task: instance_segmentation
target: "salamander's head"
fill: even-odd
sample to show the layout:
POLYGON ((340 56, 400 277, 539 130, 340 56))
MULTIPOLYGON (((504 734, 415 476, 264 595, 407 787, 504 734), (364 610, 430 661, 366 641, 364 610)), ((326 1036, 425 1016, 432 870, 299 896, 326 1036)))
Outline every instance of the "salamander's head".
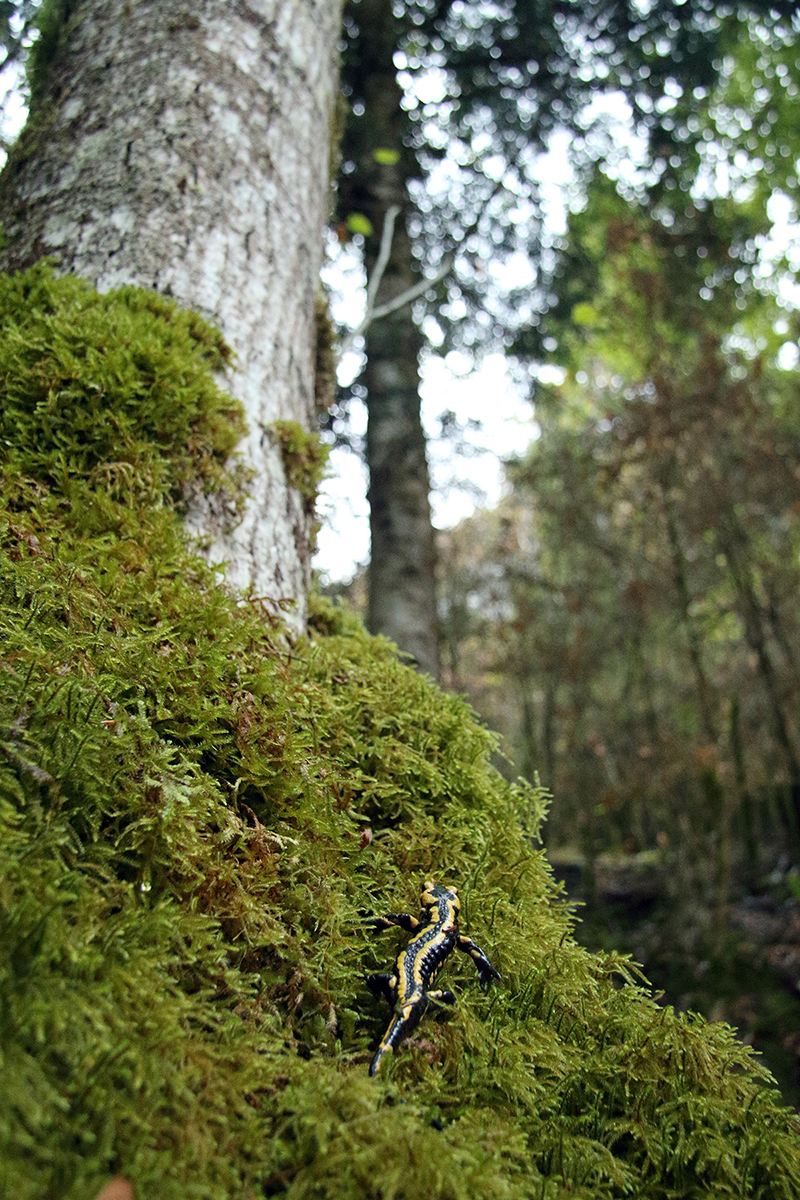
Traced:
POLYGON ((438 906, 441 901, 449 902, 455 915, 459 914, 460 906, 456 888, 437 885, 431 880, 426 880, 421 897, 422 908, 430 908, 438 906))

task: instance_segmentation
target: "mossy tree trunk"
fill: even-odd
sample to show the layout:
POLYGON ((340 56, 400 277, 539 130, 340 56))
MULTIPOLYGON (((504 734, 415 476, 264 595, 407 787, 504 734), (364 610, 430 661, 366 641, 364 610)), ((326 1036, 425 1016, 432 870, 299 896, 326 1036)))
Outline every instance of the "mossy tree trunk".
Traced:
POLYGON ((310 558, 308 504, 286 481, 280 453, 268 434, 271 422, 291 419, 310 429, 314 416, 314 309, 328 196, 331 116, 336 90, 336 47, 340 15, 337 0, 259 0, 247 5, 162 0, 132 4, 122 0, 87 0, 67 6, 68 18, 45 29, 32 82, 32 115, 5 169, 0 192, 4 239, 0 268, 22 269, 45 255, 54 256, 60 270, 80 275, 104 292, 129 282, 164 293, 216 322, 236 354, 236 368, 226 385, 244 403, 250 431, 241 448, 256 477, 244 520, 230 533, 212 503, 191 512, 189 525, 206 538, 213 561, 228 560, 227 581, 265 595, 297 600, 297 620, 303 619, 310 558))

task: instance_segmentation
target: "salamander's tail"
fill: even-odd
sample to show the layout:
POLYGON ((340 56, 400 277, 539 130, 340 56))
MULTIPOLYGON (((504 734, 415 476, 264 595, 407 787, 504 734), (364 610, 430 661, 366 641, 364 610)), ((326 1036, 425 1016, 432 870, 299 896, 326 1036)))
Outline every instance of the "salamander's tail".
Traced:
POLYGON ((390 1051, 394 1051, 399 1043, 411 1034, 418 1024, 427 1007, 427 1000, 424 998, 414 1004, 408 1004, 399 1012, 395 1014, 378 1046, 369 1068, 369 1075, 374 1076, 379 1069, 382 1058, 390 1051))
POLYGON ((408 1021, 401 1015, 396 1015, 392 1020, 378 1047, 369 1067, 369 1075, 373 1076, 378 1072, 382 1059, 388 1052, 393 1051, 398 1043, 407 1031, 408 1021))
POLYGON ((373 1076, 377 1074, 383 1057, 391 1047, 385 1047, 381 1045, 376 1052, 370 1064, 369 1071, 369 1076, 373 1076))

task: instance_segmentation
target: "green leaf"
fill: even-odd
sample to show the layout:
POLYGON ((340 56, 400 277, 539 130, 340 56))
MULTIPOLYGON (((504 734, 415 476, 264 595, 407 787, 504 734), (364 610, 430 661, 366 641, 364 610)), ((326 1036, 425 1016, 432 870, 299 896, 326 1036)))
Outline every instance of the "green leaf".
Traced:
POLYGON ((371 222, 364 214, 358 213, 352 213, 348 215, 346 223, 349 231, 355 234, 362 234, 365 236, 370 236, 374 230, 371 222))
POLYGON ((600 316, 596 309, 590 304, 586 302, 580 302, 573 307, 571 315, 574 324, 592 328, 597 327, 600 322, 600 316))
POLYGON ((374 160, 381 165, 394 165, 400 160, 400 152, 390 148, 377 148, 373 153, 374 160))

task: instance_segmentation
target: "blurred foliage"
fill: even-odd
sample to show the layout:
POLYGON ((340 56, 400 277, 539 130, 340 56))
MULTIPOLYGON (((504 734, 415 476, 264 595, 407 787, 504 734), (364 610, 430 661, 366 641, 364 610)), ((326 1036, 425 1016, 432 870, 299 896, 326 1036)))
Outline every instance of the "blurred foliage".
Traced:
POLYGON ((178 513, 190 455, 204 478, 237 417, 207 373, 219 343, 194 319, 131 289, 101 297, 38 270, 6 282, 0 341, 3 398, 12 397, 20 431, 7 419, 0 444, 0 821, 0 1177, 3 1194, 20 1199, 93 1197, 113 1174, 131 1181, 140 1200, 253 1194, 347 1198, 586 1197, 746 1196, 792 1200, 800 1182, 799 1129, 754 1058, 727 1029, 658 1008, 623 957, 583 951, 535 839, 545 807, 539 790, 506 782, 489 761, 496 742, 462 703, 399 663, 390 643, 367 636, 354 617, 319 600, 307 636, 294 641, 258 602, 228 594, 188 543, 178 513), (501 966, 505 983, 486 996, 474 987, 469 968, 454 964, 460 1003, 446 1025, 429 1020, 375 1081, 366 1076, 370 1052, 386 1018, 364 983, 364 973, 386 964, 403 939, 371 936, 364 914, 414 908, 426 874, 460 886, 465 922, 501 966), (92 336, 104 312, 112 333, 102 346, 92 336), (188 449, 174 433, 184 420, 193 430, 188 449), (117 422, 127 457, 106 433, 117 422), (80 421, 79 393, 95 419, 80 421))
POLYGON ((583 174, 600 161, 625 162, 630 187, 657 186, 668 193, 681 171, 696 174, 702 160, 711 174, 747 154, 749 179, 769 178, 770 187, 795 176, 792 159, 772 144, 780 126, 790 138, 794 104, 796 4, 784 0, 719 4, 713 0, 662 0, 635 6, 624 0, 561 0, 551 3, 427 0, 350 0, 345 6, 342 80, 349 111, 344 133, 338 193, 340 222, 367 235, 367 259, 375 255, 382 230, 372 214, 372 194, 388 176, 405 180, 405 216, 415 242, 416 268, 431 276, 453 254, 455 270, 429 292, 427 312, 435 317, 438 340, 480 353, 491 344, 502 345, 546 302, 548 262, 554 239, 542 223, 542 191, 550 179, 544 155, 556 134, 570 133, 567 155, 575 172, 575 195, 584 191, 583 174), (722 80, 726 86, 714 119, 698 111, 722 80), (526 259, 535 285, 510 286, 506 281, 526 259), (369 216, 372 231, 351 223, 369 216), (711 138, 719 163, 707 155, 711 138))
MULTIPOLYGON (((507 735, 511 751, 531 779, 537 769, 556 797, 548 827, 548 845, 573 848, 588 865, 587 896, 598 897, 597 866, 607 855, 654 856, 663 865, 662 898, 668 902, 656 927, 619 930, 629 944, 646 947, 648 968, 660 961, 673 998, 703 994, 710 1010, 724 991, 730 1001, 742 971, 728 907, 748 889, 761 890, 769 873, 800 861, 800 524, 800 395, 797 385, 800 321, 792 300, 797 268, 789 235, 786 252, 770 243, 776 198, 796 217, 800 65, 795 42, 772 39, 758 26, 726 59, 716 88, 696 97, 690 117, 706 133, 695 155, 671 155, 655 167, 642 190, 597 168, 587 179, 586 199, 570 214, 566 238, 550 277, 550 308, 517 339, 516 352, 550 368, 533 388, 539 438, 508 470, 513 492, 495 513, 479 516, 444 540, 446 632, 452 685, 467 692, 488 720, 507 735), (737 173, 725 187, 711 186, 709 172, 728 163, 737 173)), ((797 989, 786 997, 797 1020, 797 989)))
MULTIPOLYGON (((541 710, 547 690, 564 715, 573 752, 560 759, 563 773, 547 779, 561 797, 553 820, 578 829, 565 797, 587 793, 606 796, 600 845, 617 845, 633 833, 638 849, 650 845, 669 814, 669 795, 693 790, 712 832, 720 817, 706 790, 771 796, 783 813, 790 842, 797 849, 796 651, 800 494, 800 416, 795 372, 780 366, 785 351, 796 351, 800 322, 775 296, 746 284, 729 286, 743 259, 730 250, 731 233, 748 227, 729 202, 703 207, 687 204, 681 220, 665 225, 654 212, 628 204, 599 176, 585 210, 573 216, 559 298, 544 328, 564 382, 536 389, 536 416, 542 432, 526 458, 512 465, 513 498, 495 519, 492 550, 496 624, 508 646, 500 660, 520 683, 529 675, 541 710)), ((538 741, 543 763, 567 749, 554 727, 538 741)), ((492 609, 473 599, 485 631, 492 609)), ((452 551, 462 571, 474 550, 452 551)))
MULTIPOLYGON (((790 197, 798 186, 790 150, 796 113, 796 4, 784 2, 724 3, 666 0, 634 5, 625 0, 550 3, 431 0, 351 0, 345 5, 342 77, 349 113, 345 123, 338 186, 337 234, 341 242, 355 241, 367 275, 374 276, 389 203, 401 209, 383 289, 387 296, 408 295, 417 280, 431 280, 426 293, 392 314, 386 341, 367 333, 364 374, 340 394, 328 421, 327 437, 346 445, 350 396, 366 399, 370 429, 367 456, 389 436, 377 427, 385 413, 402 407, 382 382, 402 375, 421 352, 458 349, 474 359, 491 349, 511 348, 519 358, 542 357, 544 319, 552 301, 555 264, 563 262, 564 249, 552 227, 560 221, 552 176, 567 175, 568 201, 578 208, 601 162, 618 180, 625 195, 669 207, 696 185, 715 195, 736 193, 739 214, 746 189, 752 210, 750 240, 768 229, 765 202, 779 184, 790 197), (370 369, 379 359, 394 371, 370 369), (766 166, 778 158, 782 165, 769 173, 766 166)), ((431 525, 423 488, 394 487, 378 461, 369 462, 373 539, 369 594, 402 596, 404 582, 424 574, 406 550, 423 542, 419 529, 431 525), (406 528, 412 511, 419 525, 412 536, 389 541, 394 528, 406 528), (397 563, 395 576, 384 565, 397 563)), ((422 426, 412 378, 402 404, 412 413, 414 432, 398 438, 390 459, 414 461, 416 478, 426 478, 422 426)), ((419 624, 428 624, 423 604, 406 599, 419 624)), ((578 315, 591 324, 593 311, 588 301, 578 315)))
POLYGON ((26 57, 36 26, 40 0, 0 0, 0 155, 7 150, 11 140, 5 136, 3 127, 9 117, 9 101, 23 75, 22 65, 26 57))
POLYGON ((0 0, 0 43, 4 56, 0 64, 0 71, 23 56, 25 51, 26 39, 30 34, 34 18, 40 6, 39 0, 0 0))

